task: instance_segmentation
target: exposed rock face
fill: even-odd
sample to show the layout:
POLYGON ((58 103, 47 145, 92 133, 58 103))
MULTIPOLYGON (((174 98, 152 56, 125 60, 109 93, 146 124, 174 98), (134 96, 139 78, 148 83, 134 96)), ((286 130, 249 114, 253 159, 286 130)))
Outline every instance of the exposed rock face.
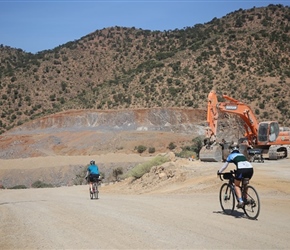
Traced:
POLYGON ((78 111, 80 110, 60 113, 52 115, 27 123, 8 132, 7 134, 29 134, 31 130, 34 134, 36 132, 49 133, 57 131, 78 130, 76 131, 93 129, 100 131, 165 131, 189 133, 196 129, 196 124, 206 119, 206 112, 201 110, 169 108, 153 108, 151 109, 119 110, 95 111, 88 110, 78 111))
POLYGON ((190 142, 194 137, 204 134, 204 127, 206 119, 206 111, 202 110, 170 108, 153 108, 151 109, 121 110, 98 111, 100 110, 83 110, 64 112, 52 115, 26 123, 7 132, 0 137, 0 158, 5 159, 52 155, 75 155, 96 154, 104 152, 113 152, 118 151, 133 152, 135 147, 139 145, 143 145, 147 147, 154 147, 157 151, 166 149, 169 143, 172 142, 180 146, 190 142))

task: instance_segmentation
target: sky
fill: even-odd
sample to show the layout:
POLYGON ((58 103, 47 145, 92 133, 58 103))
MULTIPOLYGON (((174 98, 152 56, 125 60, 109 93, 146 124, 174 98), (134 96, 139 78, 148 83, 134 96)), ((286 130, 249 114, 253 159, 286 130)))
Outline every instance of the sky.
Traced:
POLYGON ((105 28, 117 26, 130 28, 132 27, 155 31, 157 30, 161 31, 179 29, 209 22, 214 18, 220 18, 230 13, 240 9, 249 9, 255 7, 265 7, 271 4, 281 4, 285 6, 290 6, 290 0, 271 1, 229 0, 213 0, 209 1, 205 0, 131 0, 117 0, 113 1, 107 0, 102 1, 94 0, 17 0, 0 0, 0 44, 14 48, 21 49, 26 52, 36 53, 45 50, 49 50, 66 43, 77 40, 95 31, 105 28))

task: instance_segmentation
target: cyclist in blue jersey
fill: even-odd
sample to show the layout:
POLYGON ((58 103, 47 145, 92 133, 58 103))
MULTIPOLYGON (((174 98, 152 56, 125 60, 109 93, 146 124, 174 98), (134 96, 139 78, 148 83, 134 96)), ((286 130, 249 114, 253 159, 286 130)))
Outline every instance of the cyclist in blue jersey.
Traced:
POLYGON ((88 181, 90 186, 90 190, 92 193, 92 186, 94 181, 98 180, 100 175, 99 174, 99 170, 97 165, 96 165, 94 160, 92 160, 91 159, 90 164, 87 169, 87 172, 85 177, 88 181))
POLYGON ((226 161, 222 167, 218 170, 218 174, 221 173, 228 167, 229 163, 233 163, 236 165, 235 178, 234 182, 235 186, 235 191, 238 198, 238 201, 237 208, 242 208, 244 204, 243 203, 242 195, 241 192, 240 185, 242 178, 247 178, 251 179, 254 173, 252 164, 246 160, 248 159, 243 154, 239 152, 238 146, 234 146, 231 151, 226 160, 226 161))

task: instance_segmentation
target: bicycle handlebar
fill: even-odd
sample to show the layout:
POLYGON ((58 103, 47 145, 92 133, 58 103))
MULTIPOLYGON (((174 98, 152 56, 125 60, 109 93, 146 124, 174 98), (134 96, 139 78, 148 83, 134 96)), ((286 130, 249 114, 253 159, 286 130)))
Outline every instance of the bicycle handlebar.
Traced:
POLYGON ((236 172, 232 170, 229 171, 231 172, 227 172, 221 173, 217 172, 217 174, 222 182, 224 179, 221 177, 226 174, 231 174, 232 175, 236 172))

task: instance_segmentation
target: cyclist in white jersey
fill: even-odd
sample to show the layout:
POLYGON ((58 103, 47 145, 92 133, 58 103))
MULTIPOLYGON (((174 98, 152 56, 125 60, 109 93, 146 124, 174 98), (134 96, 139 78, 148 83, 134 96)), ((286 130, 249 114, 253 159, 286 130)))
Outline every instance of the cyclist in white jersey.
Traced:
POLYGON ((243 205, 242 193, 241 195, 240 185, 242 178, 247 178, 251 179, 254 173, 252 164, 251 163, 247 161, 246 156, 239 152, 239 151, 238 147, 234 147, 231 152, 228 156, 223 166, 218 170, 218 174, 221 173, 228 167, 229 163, 234 163, 236 166, 235 178, 234 182, 235 186, 235 191, 238 198, 238 203, 237 208, 242 208, 244 204, 243 205))

